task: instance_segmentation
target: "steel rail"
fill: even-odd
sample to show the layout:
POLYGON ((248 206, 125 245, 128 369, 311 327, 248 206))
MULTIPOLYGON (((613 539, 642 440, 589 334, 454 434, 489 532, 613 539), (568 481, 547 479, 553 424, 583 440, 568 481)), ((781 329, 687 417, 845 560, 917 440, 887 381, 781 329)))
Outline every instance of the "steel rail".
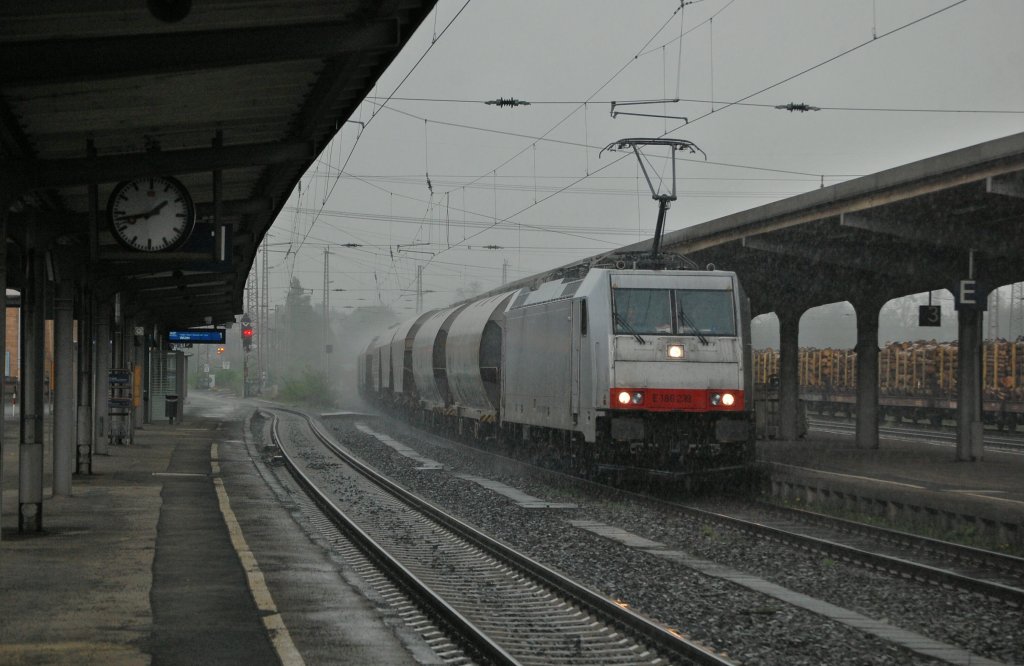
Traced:
MULTIPOLYGON (((303 489, 336 525, 348 535, 364 554, 394 580, 416 603, 430 612, 433 617, 439 618, 449 631, 455 634, 460 644, 466 646, 471 654, 475 654, 489 663, 519 666, 519 662, 443 599, 437 595, 413 573, 389 554, 386 550, 347 516, 298 466, 282 444, 277 427, 279 418, 270 411, 272 418, 271 433, 275 444, 280 451, 290 474, 303 489)), ((312 424, 307 415, 291 410, 281 410, 304 417, 312 424)), ((319 437, 323 437, 314 426, 312 431, 319 437)))
POLYGON ((920 535, 910 533, 895 529, 872 525, 835 516, 793 507, 782 507, 768 503, 760 502, 755 504, 765 510, 789 515, 795 519, 810 524, 816 524, 889 542, 912 548, 918 548, 950 556, 960 561, 986 565, 1000 570, 1010 575, 1024 579, 1024 558, 920 535))
POLYGON ((793 544, 845 560, 864 564, 881 571, 886 571, 907 577, 976 592, 1011 603, 1024 608, 1024 589, 975 578, 937 567, 859 548, 826 539, 815 537, 749 520, 679 504, 669 503, 673 507, 686 511, 696 517, 727 525, 783 542, 793 544))
MULTIPOLYGON (((716 512, 650 495, 627 490, 543 468, 516 459, 508 459, 517 465, 521 465, 561 483, 568 479, 610 496, 629 497, 660 506, 666 509, 686 514, 696 519, 727 525, 785 543, 790 543, 809 550, 813 550, 855 563, 860 563, 882 571, 886 571, 906 577, 980 593, 1024 608, 1024 589, 975 578, 944 569, 827 540, 716 512)), ((494 455, 447 439, 450 444, 484 455, 494 455)))
POLYGON ((711 666, 726 666, 734 663, 702 646, 684 638, 672 630, 617 604, 605 596, 569 579, 544 565, 486 535, 427 501, 413 494, 340 449, 329 435, 322 430, 318 422, 300 411, 280 409, 304 417, 313 431, 330 451, 361 474, 462 538, 512 567, 523 571, 553 590, 561 594, 579 606, 632 634, 635 639, 641 640, 668 657, 682 662, 711 666))

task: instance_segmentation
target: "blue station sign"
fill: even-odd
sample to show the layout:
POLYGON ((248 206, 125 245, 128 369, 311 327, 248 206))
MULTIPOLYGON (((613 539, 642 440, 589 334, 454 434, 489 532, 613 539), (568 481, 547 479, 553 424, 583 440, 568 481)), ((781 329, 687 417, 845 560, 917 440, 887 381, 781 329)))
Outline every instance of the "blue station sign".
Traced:
POLYGON ((168 341, 172 343, 224 344, 226 340, 225 329, 170 329, 168 332, 168 341))

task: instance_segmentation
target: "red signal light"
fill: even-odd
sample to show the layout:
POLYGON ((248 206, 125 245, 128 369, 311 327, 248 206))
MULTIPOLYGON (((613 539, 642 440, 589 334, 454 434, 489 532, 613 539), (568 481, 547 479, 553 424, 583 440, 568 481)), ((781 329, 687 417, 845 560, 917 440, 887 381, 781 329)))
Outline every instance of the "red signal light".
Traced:
POLYGON ((251 327, 247 327, 242 329, 242 336, 246 338, 252 338, 253 336, 253 330, 251 327))

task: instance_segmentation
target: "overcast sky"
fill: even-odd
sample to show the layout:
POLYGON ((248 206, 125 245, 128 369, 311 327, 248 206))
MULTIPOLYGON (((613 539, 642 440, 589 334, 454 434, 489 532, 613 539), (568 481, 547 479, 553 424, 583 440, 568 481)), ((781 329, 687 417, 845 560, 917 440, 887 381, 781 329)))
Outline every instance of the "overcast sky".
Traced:
MULTIPOLYGON (((317 304, 322 300, 324 249, 330 249, 332 309, 383 304, 412 315, 417 266, 422 266, 425 308, 445 306, 471 285, 485 291, 524 276, 652 236, 657 208, 632 156, 598 151, 619 138, 668 136, 691 141, 707 153, 678 162, 678 200, 668 213, 668 232, 831 184, 1024 130, 1024 3, 1020 0, 703 0, 680 7, 678 0, 441 0, 354 116, 341 132, 306 175, 268 234, 271 304, 282 302, 290 275, 298 278, 317 304), (611 101, 678 99, 678 103, 618 107, 622 111, 689 118, 611 117, 611 101), (805 114, 772 108, 792 101, 822 108, 805 114), (500 97, 529 101, 529 106, 501 108, 483 103, 500 97)), ((664 152, 650 151, 653 166, 665 167, 664 152)))

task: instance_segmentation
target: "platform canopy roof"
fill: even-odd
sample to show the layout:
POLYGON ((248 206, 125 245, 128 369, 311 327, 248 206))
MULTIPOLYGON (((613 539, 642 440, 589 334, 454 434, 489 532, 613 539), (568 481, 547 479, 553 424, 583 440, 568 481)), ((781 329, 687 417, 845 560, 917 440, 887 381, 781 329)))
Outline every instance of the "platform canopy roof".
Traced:
POLYGON ((755 314, 787 308, 800 310, 841 300, 880 306, 892 298, 946 288, 955 292, 961 279, 976 278, 980 292, 1024 279, 1024 151, 1023 133, 971 146, 806 193, 668 234, 663 242, 667 249, 688 255, 699 263, 737 271, 747 286, 755 314))
MULTIPOLYGON (((996 287, 1024 280, 1024 132, 942 154, 667 233, 661 241, 662 254, 687 256, 690 267, 737 271, 744 285, 755 315, 780 310, 803 311, 814 306, 843 301, 879 307, 892 298, 946 288, 955 292, 961 281, 974 277, 980 297, 996 287)), ((652 242, 646 240, 502 287, 530 286, 555 275, 573 276, 592 265, 646 266, 652 242)), ((686 206, 686 193, 680 193, 671 210, 686 206)))
POLYGON ((244 286, 260 242, 302 174, 347 120, 432 7, 435 0, 157 0, 126 2, 99 0, 51 0, 7 3, 0 9, 0 209, 7 210, 8 282, 17 288, 26 248, 48 251, 50 269, 58 279, 73 278, 104 296, 120 292, 125 313, 140 322, 176 326, 229 322, 244 310, 244 286), (130 251, 115 243, 106 215, 108 197, 116 183, 138 177, 171 175, 187 186, 196 205, 198 225, 187 244, 169 253, 130 251))

